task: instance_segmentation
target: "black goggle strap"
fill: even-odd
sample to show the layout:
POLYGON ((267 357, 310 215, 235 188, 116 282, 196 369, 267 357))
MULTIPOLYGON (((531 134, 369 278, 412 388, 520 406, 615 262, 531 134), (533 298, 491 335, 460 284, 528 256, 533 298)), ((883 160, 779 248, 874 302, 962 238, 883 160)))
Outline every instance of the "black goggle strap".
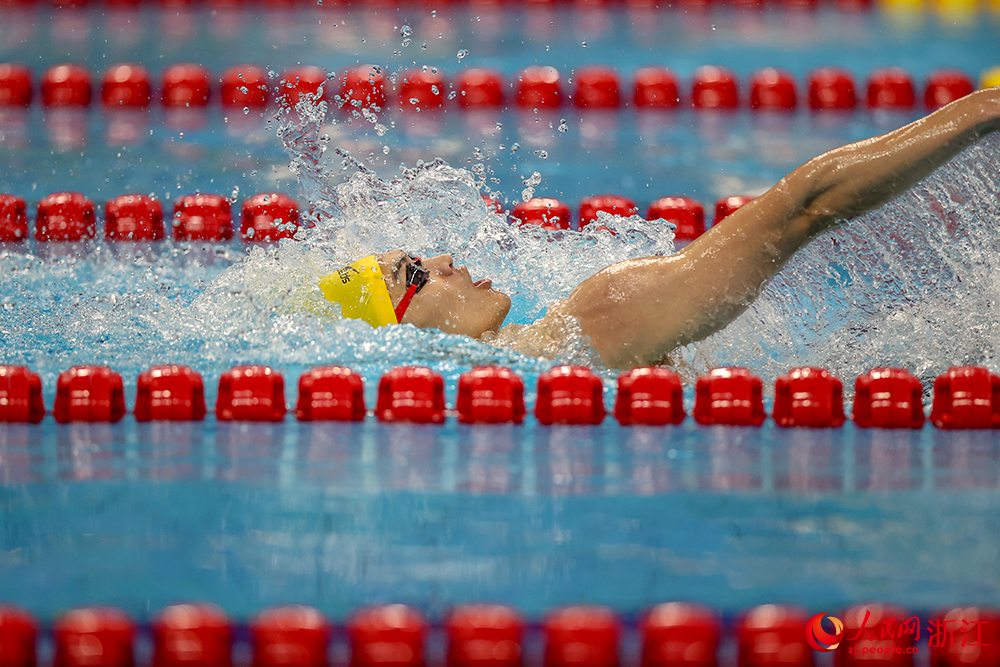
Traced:
POLYGON ((421 261, 419 257, 414 257, 412 262, 406 265, 406 276, 407 290, 394 310, 397 322, 401 321, 412 299, 426 283, 429 279, 429 271, 421 266, 421 261))

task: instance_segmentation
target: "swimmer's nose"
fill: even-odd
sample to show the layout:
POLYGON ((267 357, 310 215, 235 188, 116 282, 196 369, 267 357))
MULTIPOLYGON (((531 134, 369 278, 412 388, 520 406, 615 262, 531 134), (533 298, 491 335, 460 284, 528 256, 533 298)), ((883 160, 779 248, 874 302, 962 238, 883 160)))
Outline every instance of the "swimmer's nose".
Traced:
POLYGON ((453 260, 451 254, 442 254, 424 261, 424 265, 433 271, 443 276, 449 276, 454 273, 453 260))

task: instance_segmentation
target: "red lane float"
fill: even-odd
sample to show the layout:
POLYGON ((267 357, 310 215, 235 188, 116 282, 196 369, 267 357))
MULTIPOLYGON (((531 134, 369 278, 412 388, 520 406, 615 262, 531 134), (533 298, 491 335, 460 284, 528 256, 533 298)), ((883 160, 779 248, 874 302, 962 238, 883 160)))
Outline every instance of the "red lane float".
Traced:
POLYGON ((852 418, 857 425, 862 427, 919 429, 923 426, 925 418, 922 400, 923 390, 919 380, 906 370, 891 368, 876 368, 863 375, 857 377, 855 383, 855 396, 852 413, 852 418))
POLYGON ((915 635, 920 629, 921 620, 904 609, 876 603, 855 606, 838 615, 844 625, 844 635, 835 652, 834 667, 912 667, 914 663, 914 653, 915 635))
POLYGON ((930 641, 930 664, 936 667, 986 667, 1000 663, 1000 611, 991 608, 969 607, 959 607, 940 611, 929 620, 927 629, 930 635, 948 639, 944 641, 930 641))
POLYGON ((300 606, 287 606, 267 610, 255 617, 250 624, 250 631, 253 656, 253 667, 327 667, 327 649, 332 633, 332 626, 322 613, 312 607, 300 606))
POLYGON ((642 650, 641 667, 716 667, 716 657, 720 635, 720 621, 712 611, 699 605, 681 602, 659 604, 647 613, 640 623, 640 631, 642 639, 642 650))
POLYGON ((562 103, 562 95, 559 72, 552 66, 528 66, 518 76, 518 82, 516 88, 516 102, 519 107, 526 109, 558 108, 562 103))
POLYGON ((20 242, 28 238, 28 232, 27 209, 25 201, 21 198, 13 195, 0 194, 0 243, 20 242))
POLYGON ((207 194, 181 196, 175 201, 172 235, 175 241, 230 241, 233 237, 233 224, 230 203, 227 199, 219 195, 207 194))
POLYGON ((634 76, 633 103, 641 109, 673 109, 678 107, 681 102, 677 77, 671 70, 660 67, 645 67, 636 71, 634 76))
POLYGON ((713 225, 717 224, 725 218, 749 202, 752 201, 753 197, 745 196, 729 196, 718 199, 715 206, 715 216, 713 225))
POLYGON ((612 68, 597 66, 583 67, 575 73, 575 89, 573 97, 574 104, 579 108, 592 109, 610 109, 617 108, 620 104, 620 86, 618 72, 612 68))
POLYGON ((501 605, 481 604, 460 606, 451 612, 444 623, 448 639, 447 667, 520 667, 522 663, 522 643, 525 621, 512 609, 501 605))
POLYGON ((39 375, 22 366, 0 365, 0 423, 20 422, 37 423, 41 421, 45 414, 42 392, 41 381, 39 375))
POLYGON ((34 667, 36 663, 36 644, 38 632, 38 623, 31 614, 18 607, 0 604, 0 664, 4 667, 34 667))
POLYGON ((237 366, 220 377, 217 403, 215 411, 216 417, 219 421, 279 422, 283 420, 287 409, 284 394, 284 383, 282 375, 267 366, 260 365, 237 366))
POLYGON ((904 111, 912 110, 915 105, 915 92, 913 82, 908 72, 899 68, 886 68, 873 71, 870 75, 867 86, 867 103, 869 108, 875 110, 904 111))
POLYGON ((841 427, 846 419, 843 407, 843 390, 841 381, 824 369, 804 367, 790 370, 787 374, 778 377, 775 384, 775 393, 773 419, 780 427, 841 427))
POLYGON ((503 82, 501 74, 493 70, 473 68, 462 71, 456 79, 457 99, 460 106, 466 108, 499 108, 503 106, 505 98, 503 91, 503 82))
POLYGON ((742 667, 813 667, 813 652, 806 640, 806 628, 810 617, 807 613, 795 607, 780 605, 768 604, 756 607, 748 611, 737 623, 736 631, 738 646, 738 664, 742 667))
POLYGON ((853 75, 849 71, 836 68, 821 68, 811 73, 809 77, 809 105, 811 109, 821 111, 833 111, 852 110, 857 106, 857 99, 853 75))
POLYGON ((347 628, 352 650, 351 667, 424 667, 424 643, 428 625, 421 613, 400 603, 362 609, 348 620, 347 628))
POLYGON ((936 378, 934 385, 934 394, 930 419, 935 426, 942 429, 993 429, 1000 428, 1000 376, 992 374, 985 368, 973 366, 951 367, 947 372, 936 378))
POLYGON ((618 657, 619 623, 614 613, 608 608, 596 606, 578 606, 561 609, 548 615, 543 622, 545 640, 544 667, 613 667, 619 664, 618 657))
POLYGON ((615 418, 623 425, 641 424, 652 425, 680 424, 686 416, 683 405, 683 394, 680 376, 664 367, 648 367, 634 369, 618 377, 618 391, 615 406, 615 418))
POLYGON ((715 109, 728 110, 735 109, 738 105, 738 85, 735 73, 725 68, 713 66, 704 66, 695 71, 692 82, 692 105, 698 109, 715 109))
POLYGON ((552 198, 534 198, 526 202, 519 202, 511 212, 511 216, 520 226, 529 225, 536 225, 547 230, 564 230, 570 228, 571 214, 570 208, 559 200, 552 198))
POLYGON ((50 194, 39 202, 37 215, 35 236, 38 241, 75 242, 96 238, 96 226, 95 207, 93 201, 80 193, 70 192, 50 194))
POLYGON ((538 393, 535 410, 535 415, 539 422, 545 425, 558 424, 586 424, 595 425, 601 423, 606 415, 603 400, 603 388, 601 379, 588 368, 580 366, 558 366, 538 377, 538 393))
POLYGON ((326 89, 327 76, 325 70, 314 66, 299 66, 284 70, 278 88, 277 98, 280 104, 294 108, 304 95, 308 95, 317 102, 328 98, 332 93, 326 89))
POLYGON ((91 74, 87 68, 78 64, 61 64, 49 68, 43 75, 41 83, 41 96, 43 105, 50 108, 61 107, 77 108, 89 106, 92 94, 91 74))
POLYGON ((762 384, 760 378, 741 368, 718 368, 697 379, 694 417, 698 423, 704 425, 735 425, 760 426, 765 418, 762 395, 762 384))
POLYGON ((364 399, 362 377, 348 368, 337 366, 330 366, 313 369, 303 374, 299 378, 296 416, 301 421, 361 421, 365 418, 366 410, 364 399))
POLYGON ((393 369, 380 378, 375 414, 379 420, 387 422, 442 423, 445 419, 444 381, 442 376, 428 368, 420 367, 402 367, 393 369))
POLYGON ((3 62, 0 66, 0 108, 15 107, 26 107, 30 106, 33 94, 32 89, 32 75, 29 69, 21 65, 3 62))
POLYGON ((924 91, 924 103, 928 111, 933 111, 954 101, 972 93, 975 89, 975 84, 968 75, 960 70, 946 69, 932 72, 929 76, 924 91))
POLYGON ((343 108, 348 111, 364 109, 379 110, 385 107, 387 101, 386 82, 381 69, 374 66, 360 66, 348 70, 340 76, 340 96, 343 101, 343 108))
POLYGON ((791 111, 797 107, 797 95, 795 81, 790 73, 773 68, 764 68, 754 72, 751 81, 751 109, 758 110, 791 111))
POLYGON ((162 105, 167 108, 202 108, 207 106, 211 95, 210 82, 210 76, 207 69, 199 65, 188 63, 180 63, 168 67, 163 73, 161 78, 162 90, 162 105))
POLYGON ((293 238, 298 228, 299 220, 299 208, 297 202, 288 195, 281 193, 263 193, 255 195, 243 203, 240 231, 241 238, 247 242, 273 242, 288 238, 293 238))
POLYGON ((626 197, 615 195, 597 195, 584 198, 580 204, 579 223, 580 229, 598 220, 597 212, 605 212, 616 216, 628 217, 638 213, 638 209, 634 201, 626 197))
POLYGON ((162 240, 164 235, 162 203, 146 195, 138 194, 121 195, 107 202, 105 208, 105 238, 110 241, 149 241, 162 240))
POLYGON ((221 103, 224 108, 228 108, 260 110, 266 107, 270 99, 267 75, 263 68, 248 64, 234 66, 226 70, 221 77, 221 103))
POLYGON ((152 621, 152 629, 154 648, 152 667, 227 667, 232 664, 231 652, 233 628, 226 614, 218 606, 207 604, 178 604, 166 608, 152 621))
POLYGON ((456 406, 459 421, 463 423, 522 423, 525 413, 523 396, 524 388, 523 381, 511 369, 500 367, 479 367, 462 374, 458 382, 456 406))
POLYGON ((78 422, 117 422, 126 414, 122 378, 119 374, 106 367, 100 366, 76 366, 59 375, 53 409, 53 415, 56 421, 61 423, 78 422))
POLYGON ((662 219, 672 223, 676 226, 674 233, 675 244, 685 244, 696 239, 705 232, 704 217, 704 208, 700 203, 688 197, 663 197, 653 202, 648 209, 646 216, 647 220, 662 219))
POLYGON ((144 108, 150 105, 152 97, 151 75, 142 65, 124 63, 111 66, 105 72, 102 78, 101 89, 102 104, 108 109, 125 108, 144 108))
POLYGON ((137 380, 137 393, 134 413, 137 421, 201 421, 206 414, 203 379, 200 375, 187 366, 175 365, 159 365, 141 373, 137 380))
POLYGON ((403 110, 415 111, 440 109, 444 104, 446 83, 439 70, 425 67, 425 68, 404 72, 401 76, 398 93, 399 103, 403 110))
POLYGON ((134 664, 133 647, 137 629, 131 618, 123 612, 112 608, 97 607, 72 610, 58 620, 53 630, 55 649, 53 667, 130 667, 134 664))

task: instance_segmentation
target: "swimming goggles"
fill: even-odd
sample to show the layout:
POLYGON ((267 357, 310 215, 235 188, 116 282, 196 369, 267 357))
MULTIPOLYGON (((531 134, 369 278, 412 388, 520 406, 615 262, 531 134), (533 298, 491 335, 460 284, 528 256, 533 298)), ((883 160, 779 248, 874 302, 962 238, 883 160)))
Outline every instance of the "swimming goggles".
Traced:
POLYGON ((412 255, 408 255, 412 261, 406 265, 406 282, 407 290, 397 306, 394 308, 397 322, 401 321, 409 305, 413 298, 428 281, 430 275, 429 271, 422 266, 421 259, 412 255))

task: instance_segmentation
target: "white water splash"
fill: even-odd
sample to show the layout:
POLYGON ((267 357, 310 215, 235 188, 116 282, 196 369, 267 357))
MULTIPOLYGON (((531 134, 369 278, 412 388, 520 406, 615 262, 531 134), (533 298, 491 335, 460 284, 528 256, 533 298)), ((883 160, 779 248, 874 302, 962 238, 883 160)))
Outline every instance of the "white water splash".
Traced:
POLYGON ((912 190, 888 204, 824 236, 799 253, 767 287, 750 309, 724 330, 709 339, 683 349, 677 355, 697 374, 717 365, 740 364, 770 380, 797 365, 823 366, 843 379, 849 392, 855 376, 877 366, 898 366, 912 371, 929 387, 934 378, 952 365, 976 364, 1000 371, 1000 164, 1000 138, 994 135, 952 160, 912 190))

